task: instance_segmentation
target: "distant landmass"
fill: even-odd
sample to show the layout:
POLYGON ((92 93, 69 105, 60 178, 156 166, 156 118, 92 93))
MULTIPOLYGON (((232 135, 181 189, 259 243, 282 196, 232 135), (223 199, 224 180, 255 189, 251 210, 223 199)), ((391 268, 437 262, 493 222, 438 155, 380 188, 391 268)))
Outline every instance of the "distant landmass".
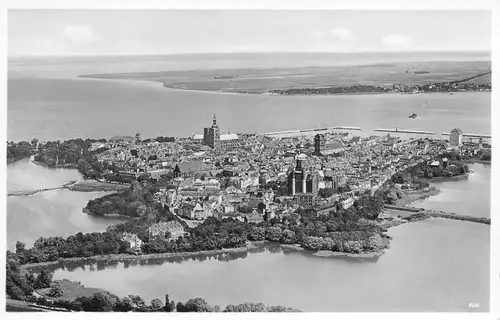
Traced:
POLYGON ((110 79, 124 79, 160 82, 167 88, 206 91, 243 93, 275 93, 291 91, 319 90, 330 87, 330 93, 377 93, 390 91, 395 83, 404 86, 419 86, 435 83, 453 82, 476 77, 480 74, 486 75, 480 79, 476 79, 474 83, 483 84, 491 83, 491 75, 487 75, 491 69, 491 61, 446 61, 410 62, 362 64, 357 65, 296 67, 282 68, 250 68, 203 70, 168 71, 82 75, 83 78, 110 79), (364 90, 350 89, 355 86, 364 90), (230 79, 233 81, 213 81, 230 79))

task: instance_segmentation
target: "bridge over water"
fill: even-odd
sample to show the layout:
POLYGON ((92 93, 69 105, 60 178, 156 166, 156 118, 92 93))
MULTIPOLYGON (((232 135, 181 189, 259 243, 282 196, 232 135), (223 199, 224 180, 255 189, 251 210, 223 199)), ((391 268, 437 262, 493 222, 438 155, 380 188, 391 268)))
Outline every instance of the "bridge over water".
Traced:
POLYGON ((385 205, 385 208, 394 210, 398 210, 402 211, 411 212, 415 214, 423 214, 431 217, 444 218, 449 219, 466 221, 491 225, 491 219, 483 217, 477 217, 466 215, 457 214, 452 212, 447 212, 427 209, 423 208, 403 206, 389 205, 385 205))
POLYGON ((7 196, 26 196, 33 195, 37 193, 54 190, 66 188, 64 187, 57 187, 53 188, 48 188, 32 190, 26 190, 14 191, 8 192, 7 196))

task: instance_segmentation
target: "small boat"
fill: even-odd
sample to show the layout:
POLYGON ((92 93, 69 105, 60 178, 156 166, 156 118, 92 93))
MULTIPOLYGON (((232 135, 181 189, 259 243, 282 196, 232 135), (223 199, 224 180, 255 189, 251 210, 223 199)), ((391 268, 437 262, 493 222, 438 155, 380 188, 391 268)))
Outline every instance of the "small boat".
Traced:
POLYGON ((412 119, 413 119, 417 118, 417 114, 415 113, 412 114, 408 117, 412 119))

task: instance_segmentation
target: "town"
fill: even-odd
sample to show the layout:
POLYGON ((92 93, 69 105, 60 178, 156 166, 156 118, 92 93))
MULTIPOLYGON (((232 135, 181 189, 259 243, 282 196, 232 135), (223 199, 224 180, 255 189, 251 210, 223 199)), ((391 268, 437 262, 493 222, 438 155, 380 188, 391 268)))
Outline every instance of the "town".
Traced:
MULTIPOLYGON (((426 84, 410 84, 394 83, 392 87, 388 86, 372 85, 355 85, 348 87, 335 87, 313 88, 298 88, 272 90, 268 93, 282 95, 306 95, 329 94, 344 94, 367 93, 391 93, 412 94, 434 92, 447 92, 451 94, 458 92, 491 91, 491 80, 477 83, 472 82, 474 79, 492 75, 491 72, 482 73, 478 75, 455 81, 430 83, 426 84)), ((429 72, 419 71, 414 71, 413 74, 426 74, 429 72)))
MULTIPOLYGON (((301 136, 271 137, 253 134, 221 134, 214 114, 212 125, 204 129, 204 134, 180 139, 160 137, 156 139, 141 140, 139 133, 134 137, 114 137, 107 141, 94 142, 88 150, 100 150, 95 156, 103 169, 98 181, 122 186, 136 180, 149 182, 161 186, 153 196, 155 202, 167 208, 190 226, 194 227, 209 217, 236 219, 246 223, 263 221, 293 215, 301 208, 315 217, 351 207, 361 195, 372 195, 397 173, 424 162, 429 166, 443 166, 443 161, 436 160, 440 153, 454 151, 476 157, 478 153, 487 157, 491 146, 483 142, 464 138, 461 129, 455 129, 451 132, 449 141, 438 139, 420 138, 405 140, 387 135, 383 136, 357 137, 347 130, 334 130, 324 133, 301 136)), ((178 224, 165 223, 163 230, 157 225, 150 226, 150 233, 155 234, 168 231, 178 236, 183 232, 178 224)), ((100 212, 100 214, 111 214, 120 212, 100 212)))

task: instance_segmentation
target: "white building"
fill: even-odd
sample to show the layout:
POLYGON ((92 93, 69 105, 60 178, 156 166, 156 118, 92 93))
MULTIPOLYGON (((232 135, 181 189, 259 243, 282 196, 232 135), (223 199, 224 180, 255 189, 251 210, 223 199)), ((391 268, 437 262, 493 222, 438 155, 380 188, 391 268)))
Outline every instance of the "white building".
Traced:
POLYGON ((450 143, 454 146, 461 146, 463 143, 463 134, 462 130, 456 128, 452 130, 450 134, 450 143))

